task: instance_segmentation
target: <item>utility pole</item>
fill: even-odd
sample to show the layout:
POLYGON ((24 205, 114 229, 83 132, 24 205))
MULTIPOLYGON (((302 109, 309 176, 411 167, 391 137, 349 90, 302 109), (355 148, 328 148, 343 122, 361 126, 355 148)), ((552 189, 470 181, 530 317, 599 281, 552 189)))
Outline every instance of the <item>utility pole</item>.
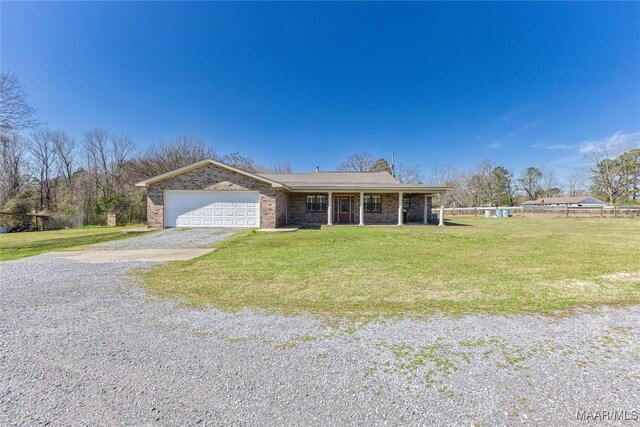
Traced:
POLYGON ((392 152, 391 165, 391 173, 395 178, 395 154, 396 153, 392 152))

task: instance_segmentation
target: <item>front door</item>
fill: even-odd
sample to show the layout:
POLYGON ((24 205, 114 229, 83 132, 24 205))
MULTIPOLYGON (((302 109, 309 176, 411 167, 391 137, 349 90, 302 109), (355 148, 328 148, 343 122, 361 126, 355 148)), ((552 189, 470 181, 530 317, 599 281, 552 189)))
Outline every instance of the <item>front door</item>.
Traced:
POLYGON ((350 222, 351 215, 351 211, 350 196, 339 196, 338 201, 338 223, 346 223, 350 222))

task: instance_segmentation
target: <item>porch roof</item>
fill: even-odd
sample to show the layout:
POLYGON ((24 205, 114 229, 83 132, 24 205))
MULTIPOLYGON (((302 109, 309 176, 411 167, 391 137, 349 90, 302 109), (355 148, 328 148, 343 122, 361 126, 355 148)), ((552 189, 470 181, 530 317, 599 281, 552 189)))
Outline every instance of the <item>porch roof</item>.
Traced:
POLYGON ((347 184, 351 185, 366 184, 372 185, 375 184, 399 184, 400 182, 393 176, 386 172, 310 172, 308 173, 261 173, 260 176, 279 182, 288 186, 292 185, 295 186, 314 185, 319 186, 330 184, 347 184))
POLYGON ((451 190, 451 187, 431 186, 412 184, 398 184, 396 185, 327 185, 319 186, 311 185, 307 186, 295 185, 288 185, 289 191, 296 192, 359 192, 382 193, 394 193, 398 192, 415 193, 422 193, 429 194, 442 193, 451 190))
POLYGON ((396 178, 387 172, 312 172, 308 173, 264 173, 259 176, 284 184, 290 191, 299 192, 353 191, 382 192, 396 192, 439 193, 452 189, 448 187, 417 184, 408 184, 402 183, 396 178))

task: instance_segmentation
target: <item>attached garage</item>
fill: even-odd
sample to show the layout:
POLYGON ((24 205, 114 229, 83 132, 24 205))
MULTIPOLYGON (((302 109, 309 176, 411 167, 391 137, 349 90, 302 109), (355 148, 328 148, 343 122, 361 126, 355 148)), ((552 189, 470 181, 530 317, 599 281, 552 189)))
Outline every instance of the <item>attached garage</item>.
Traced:
POLYGON ((260 193, 256 191, 228 191, 166 190, 165 195, 165 227, 260 227, 260 193))
POLYGON ((245 227, 274 228, 286 224, 287 187, 277 181, 210 159, 206 159, 139 182, 135 185, 147 188, 147 225, 152 228, 185 227, 245 227))

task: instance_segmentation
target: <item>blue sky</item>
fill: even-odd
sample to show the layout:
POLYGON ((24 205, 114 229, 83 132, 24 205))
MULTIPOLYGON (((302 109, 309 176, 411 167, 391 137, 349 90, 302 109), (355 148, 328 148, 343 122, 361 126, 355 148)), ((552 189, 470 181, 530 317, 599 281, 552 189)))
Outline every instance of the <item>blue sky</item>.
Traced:
POLYGON ((574 167, 586 145, 638 138, 640 127, 640 3, 145 3, 23 3, 1 2, 1 69, 13 72, 26 86, 42 120, 81 139, 84 131, 97 126, 132 136, 140 147, 184 133, 204 138, 221 152, 239 151, 266 165, 289 160, 296 171, 307 171, 318 165, 324 170, 332 170, 345 156, 360 150, 387 157, 394 151, 399 161, 420 166, 427 176, 434 166, 451 164, 465 169, 488 157, 516 171, 533 164, 557 169, 561 176, 574 167))

